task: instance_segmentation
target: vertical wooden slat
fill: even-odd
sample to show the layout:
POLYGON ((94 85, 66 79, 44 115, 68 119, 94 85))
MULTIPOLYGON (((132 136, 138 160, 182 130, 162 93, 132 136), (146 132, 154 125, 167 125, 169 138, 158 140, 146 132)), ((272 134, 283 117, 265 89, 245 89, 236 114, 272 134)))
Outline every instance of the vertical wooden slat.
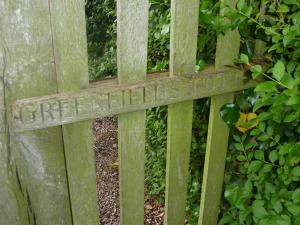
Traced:
MULTIPOLYGON (((119 168, 120 178, 120 206, 121 212, 120 219, 122 225, 140 225, 144 223, 143 219, 144 213, 144 160, 145 138, 145 110, 127 114, 123 114, 118 117, 119 168)), ((142 80, 146 77, 147 63, 148 18, 148 0, 117 0, 117 10, 118 26, 117 30, 118 78, 120 84, 130 83, 138 80, 142 80)), ((121 108, 123 102, 119 102, 121 108)), ((124 98, 129 97, 124 95, 124 98)))
POLYGON ((9 170, 7 162, 8 157, 7 134, 6 112, 5 101, 5 93, 4 76, 6 68, 6 62, 5 60, 6 50, 4 46, 3 28, 4 22, 7 18, 5 14, 3 2, 0 2, 0 21, 2 22, 0 25, 0 185, 0 225, 12 224, 15 225, 20 225, 20 218, 17 211, 18 208, 17 203, 12 190, 10 187, 9 174, 9 170))
MULTIPOLYGON (((200 207, 199 225, 217 225, 219 210, 222 190, 226 156, 228 145, 229 128, 222 119, 219 112, 221 107, 225 104, 233 101, 234 93, 231 93, 222 95, 211 97, 210 120, 208 130, 207 144, 204 169, 200 207)), ((226 32, 226 35, 221 35, 218 37, 215 63, 215 69, 218 70, 227 65, 234 65, 234 58, 238 58, 240 43, 240 36, 237 30, 226 32)))
MULTIPOLYGON (((10 178, 10 186, 14 191, 14 195, 18 202, 18 212, 22 225, 32 225, 36 224, 51 225, 72 225, 67 184, 65 162, 63 150, 62 133, 60 127, 52 128, 19 134, 15 134, 10 124, 6 131, 8 132, 7 145, 8 152, 6 160, 10 178)), ((29 1, 17 0, 0 0, 0 6, 4 9, 7 19, 0 21, 1 25, 1 31, 2 45, 6 51, 5 58, 5 69, 3 74, 5 86, 5 100, 7 108, 7 121, 12 121, 10 109, 10 105, 16 100, 22 98, 52 94, 57 92, 57 84, 54 63, 50 22, 49 5, 48 1, 33 0, 29 1)), ((41 119, 40 109, 32 109, 32 116, 27 118, 27 122, 36 119, 41 119)))
MULTIPOLYGON (((59 92, 74 91, 88 87, 89 82, 87 58, 86 24, 85 21, 85 0, 70 0, 66 1, 56 0, 50 0, 50 9, 54 54, 55 69, 57 78, 59 92)), ((91 122, 81 122, 63 126, 63 137, 65 154, 71 206, 73 222, 74 225, 94 225, 99 224, 98 208, 96 192, 95 161, 92 139, 92 129, 91 122)))
MULTIPOLYGON (((185 213, 188 178, 189 161, 192 127, 193 101, 186 102, 170 105, 168 108, 168 123, 167 146, 167 165, 166 180, 165 225, 183 225, 185 221, 185 213)), ((199 4, 199 0, 171 0, 171 41, 170 64, 170 72, 171 76, 179 76, 185 73, 190 73, 195 71, 196 59, 198 26, 199 4)))

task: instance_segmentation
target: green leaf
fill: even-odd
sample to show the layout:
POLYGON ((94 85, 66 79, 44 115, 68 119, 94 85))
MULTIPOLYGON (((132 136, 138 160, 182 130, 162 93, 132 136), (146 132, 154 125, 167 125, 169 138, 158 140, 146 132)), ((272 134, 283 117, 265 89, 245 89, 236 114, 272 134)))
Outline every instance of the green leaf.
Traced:
POLYGON ((252 66, 250 70, 252 72, 252 76, 254 80, 255 79, 259 77, 263 72, 262 67, 259 65, 254 65, 256 66, 252 66))
POLYGON ((286 103, 286 105, 293 105, 300 104, 300 95, 298 94, 294 94, 296 95, 291 96, 286 103))
POLYGON ((274 209, 277 213, 281 213, 283 209, 283 207, 280 200, 278 200, 274 205, 273 207, 274 209))
POLYGON ((299 5, 299 1, 297 0, 284 0, 284 3, 288 5, 299 5))
POLYGON ((265 183, 265 188, 268 193, 270 193, 274 194, 276 191, 275 186, 272 184, 268 182, 265 183))
POLYGON ((228 224, 233 221, 232 215, 228 214, 226 214, 226 216, 225 214, 219 222, 218 225, 223 225, 228 224))
POLYGON ((295 202, 300 202, 300 188, 296 189, 293 193, 292 198, 295 202))
POLYGON ((264 201, 260 200, 255 200, 252 205, 252 210, 255 217, 259 219, 262 219, 268 216, 268 214, 265 208, 264 207, 264 201))
POLYGON ((288 221, 281 218, 276 220, 276 225, 290 225, 292 224, 288 221))
POLYGON ((278 81, 282 81, 281 80, 284 75, 285 71, 285 67, 284 63, 280 60, 278 60, 273 69, 272 74, 273 72, 273 77, 277 79, 278 81))
POLYGON ((164 24, 162 27, 161 34, 164 35, 168 34, 170 30, 170 25, 168 24, 164 24))
POLYGON ((240 113, 239 111, 239 107, 237 105, 233 104, 226 104, 221 108, 220 113, 221 118, 225 121, 227 125, 232 126, 238 121, 240 113))
POLYGON ((237 9, 241 11, 246 5, 245 2, 245 0, 239 0, 237 4, 237 9))
POLYGON ((300 206, 296 205, 291 205, 287 207, 288 211, 291 213, 295 216, 300 216, 300 206))
POLYGON ((283 4, 279 5, 279 6, 277 10, 277 12, 279 12, 284 13, 289 12, 289 7, 287 5, 283 4))
POLYGON ((264 82, 263 82, 257 85, 254 91, 257 92, 276 92, 277 90, 276 85, 277 87, 277 83, 273 81, 266 81, 264 82))
POLYGON ((276 150, 275 150, 271 151, 271 153, 269 155, 269 159, 273 164, 277 159, 278 161, 278 154, 276 150))
POLYGON ((292 19, 294 24, 298 26, 300 26, 300 11, 299 11, 295 13, 291 16, 292 19))
POLYGON ((300 166, 296 166, 298 167, 294 167, 292 170, 292 174, 295 176, 300 176, 300 166))
POLYGON ((240 58, 240 62, 244 64, 249 64, 249 57, 246 55, 242 53, 241 52, 240 58))
POLYGON ((262 150, 259 150, 255 151, 254 155, 255 159, 262 160, 264 160, 264 152, 262 150))
POLYGON ((238 151, 243 151, 244 149, 243 145, 241 143, 237 143, 235 144, 234 145, 235 149, 240 150, 238 151))
POLYGON ((239 155, 238 157, 237 155, 237 160, 242 162, 247 160, 245 156, 243 155, 239 155))
POLYGON ((248 173, 254 173, 256 172, 260 169, 263 164, 263 162, 256 160, 254 161, 252 161, 249 166, 248 169, 248 173))

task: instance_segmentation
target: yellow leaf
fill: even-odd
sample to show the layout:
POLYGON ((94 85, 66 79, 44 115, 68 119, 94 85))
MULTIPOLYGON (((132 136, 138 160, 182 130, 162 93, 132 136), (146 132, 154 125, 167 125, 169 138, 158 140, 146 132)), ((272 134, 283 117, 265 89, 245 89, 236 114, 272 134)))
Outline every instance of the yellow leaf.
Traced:
POLYGON ((240 115, 239 119, 235 125, 235 126, 240 132, 245 133, 249 130, 257 126, 258 124, 257 114, 253 113, 249 113, 245 114, 246 113, 240 113, 240 115), (253 121, 251 120, 255 120, 253 124, 249 126, 247 123, 248 122, 253 121))

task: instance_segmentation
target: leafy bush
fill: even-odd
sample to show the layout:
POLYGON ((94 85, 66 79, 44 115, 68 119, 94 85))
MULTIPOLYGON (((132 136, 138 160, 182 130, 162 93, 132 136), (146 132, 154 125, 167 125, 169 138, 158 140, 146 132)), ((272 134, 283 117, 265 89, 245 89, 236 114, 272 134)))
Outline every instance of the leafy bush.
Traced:
POLYGON ((243 54, 238 61, 250 69, 253 79, 264 77, 265 81, 261 83, 252 91, 245 92, 236 103, 240 110, 250 114, 254 112, 258 115, 253 128, 253 124, 243 124, 253 129, 245 129, 243 134, 233 129, 232 141, 229 148, 230 152, 227 159, 227 169, 225 182, 226 186, 224 195, 226 202, 223 207, 224 214, 219 224, 228 224, 232 225, 245 224, 254 224, 265 225, 270 224, 283 225, 300 224, 300 201, 299 197, 300 189, 300 147, 299 136, 300 130, 299 121, 300 115, 299 111, 300 101, 299 94, 300 68, 299 62, 300 54, 300 2, 296 0, 272 1, 264 1, 260 2, 239 0, 236 8, 229 8, 227 15, 230 19, 231 25, 239 27, 242 34, 247 29, 254 31, 255 37, 265 42, 265 56, 258 61, 243 54), (269 62, 267 66, 261 66, 265 61, 269 62))
MULTIPOLYGON (((234 28, 239 29, 242 38, 241 57, 237 61, 253 79, 264 77, 265 81, 261 83, 253 90, 245 90, 237 96, 234 104, 224 106, 221 113, 225 121, 231 124, 231 133, 225 178, 225 188, 219 224, 242 225, 258 224, 291 225, 300 224, 300 156, 299 141, 300 95, 299 91, 300 73, 299 57, 300 53, 300 0, 280 0, 276 1, 266 0, 259 1, 251 0, 239 0, 235 8, 230 7, 227 0, 223 1, 227 9, 224 17, 219 15, 220 1, 201 0, 197 60, 198 69, 202 69, 206 64, 213 63, 215 55, 216 36, 234 28), (265 52, 264 56, 255 54, 255 48, 260 47, 265 52)), ((116 74, 116 25, 115 4, 114 0, 88 0, 87 5, 87 21, 91 79, 98 79, 107 75, 116 74)), ((149 194, 163 202, 165 183, 166 129, 167 107, 160 107, 147 111, 146 183, 149 194)), ((197 224, 208 119, 209 99, 195 101, 194 107, 193 132, 191 151, 190 175, 187 212, 188 224, 197 224)), ((150 8, 148 62, 148 72, 168 70, 169 60, 170 0, 150 0, 150 8)))
POLYGON ((106 76, 115 75, 117 71, 116 52, 116 4, 115 0, 88 0, 86 3, 87 36, 88 42, 89 64, 89 74, 91 80, 95 80, 100 79, 106 76))

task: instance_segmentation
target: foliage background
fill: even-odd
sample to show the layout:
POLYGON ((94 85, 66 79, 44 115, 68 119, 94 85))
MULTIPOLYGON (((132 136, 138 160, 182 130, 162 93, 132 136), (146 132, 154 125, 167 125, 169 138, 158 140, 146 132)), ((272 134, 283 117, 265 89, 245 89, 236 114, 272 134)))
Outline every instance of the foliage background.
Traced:
MULTIPOLYGON (((213 64, 217 36, 233 28, 239 29, 242 38, 241 57, 237 62, 254 79, 264 76, 265 80, 253 90, 248 90, 238 94, 234 105, 225 105, 221 112, 225 121, 231 128, 229 151, 227 157, 227 167, 224 181, 225 187, 219 224, 246 225, 258 224, 293 225, 300 224, 300 157, 299 140, 300 96, 299 92, 300 72, 299 60, 300 50, 300 0, 239 0, 236 8, 230 8, 224 0, 224 5, 228 8, 225 17, 218 16, 220 1, 203 0, 200 5, 198 46, 197 57, 197 69, 201 70, 208 64, 213 64), (248 122, 242 119, 241 113, 246 116, 254 113, 259 116, 248 122), (258 47, 265 52, 264 56, 255 54, 255 48, 258 47), (244 134, 233 126, 237 123, 244 128, 244 134)), ((97 79, 116 74, 116 17, 114 0, 88 0, 86 5, 90 74, 91 80, 97 79)), ((166 123, 167 107, 160 107, 147 111, 146 181, 148 194, 156 197, 158 201, 163 202, 165 185, 166 123)), ((195 109, 193 121, 193 133, 191 151, 190 177, 188 194, 187 215, 187 224, 197 224, 206 139, 208 119, 209 99, 195 101, 195 109)), ((148 66, 148 72, 168 70, 169 57, 170 7, 170 0, 150 0, 148 66)))

